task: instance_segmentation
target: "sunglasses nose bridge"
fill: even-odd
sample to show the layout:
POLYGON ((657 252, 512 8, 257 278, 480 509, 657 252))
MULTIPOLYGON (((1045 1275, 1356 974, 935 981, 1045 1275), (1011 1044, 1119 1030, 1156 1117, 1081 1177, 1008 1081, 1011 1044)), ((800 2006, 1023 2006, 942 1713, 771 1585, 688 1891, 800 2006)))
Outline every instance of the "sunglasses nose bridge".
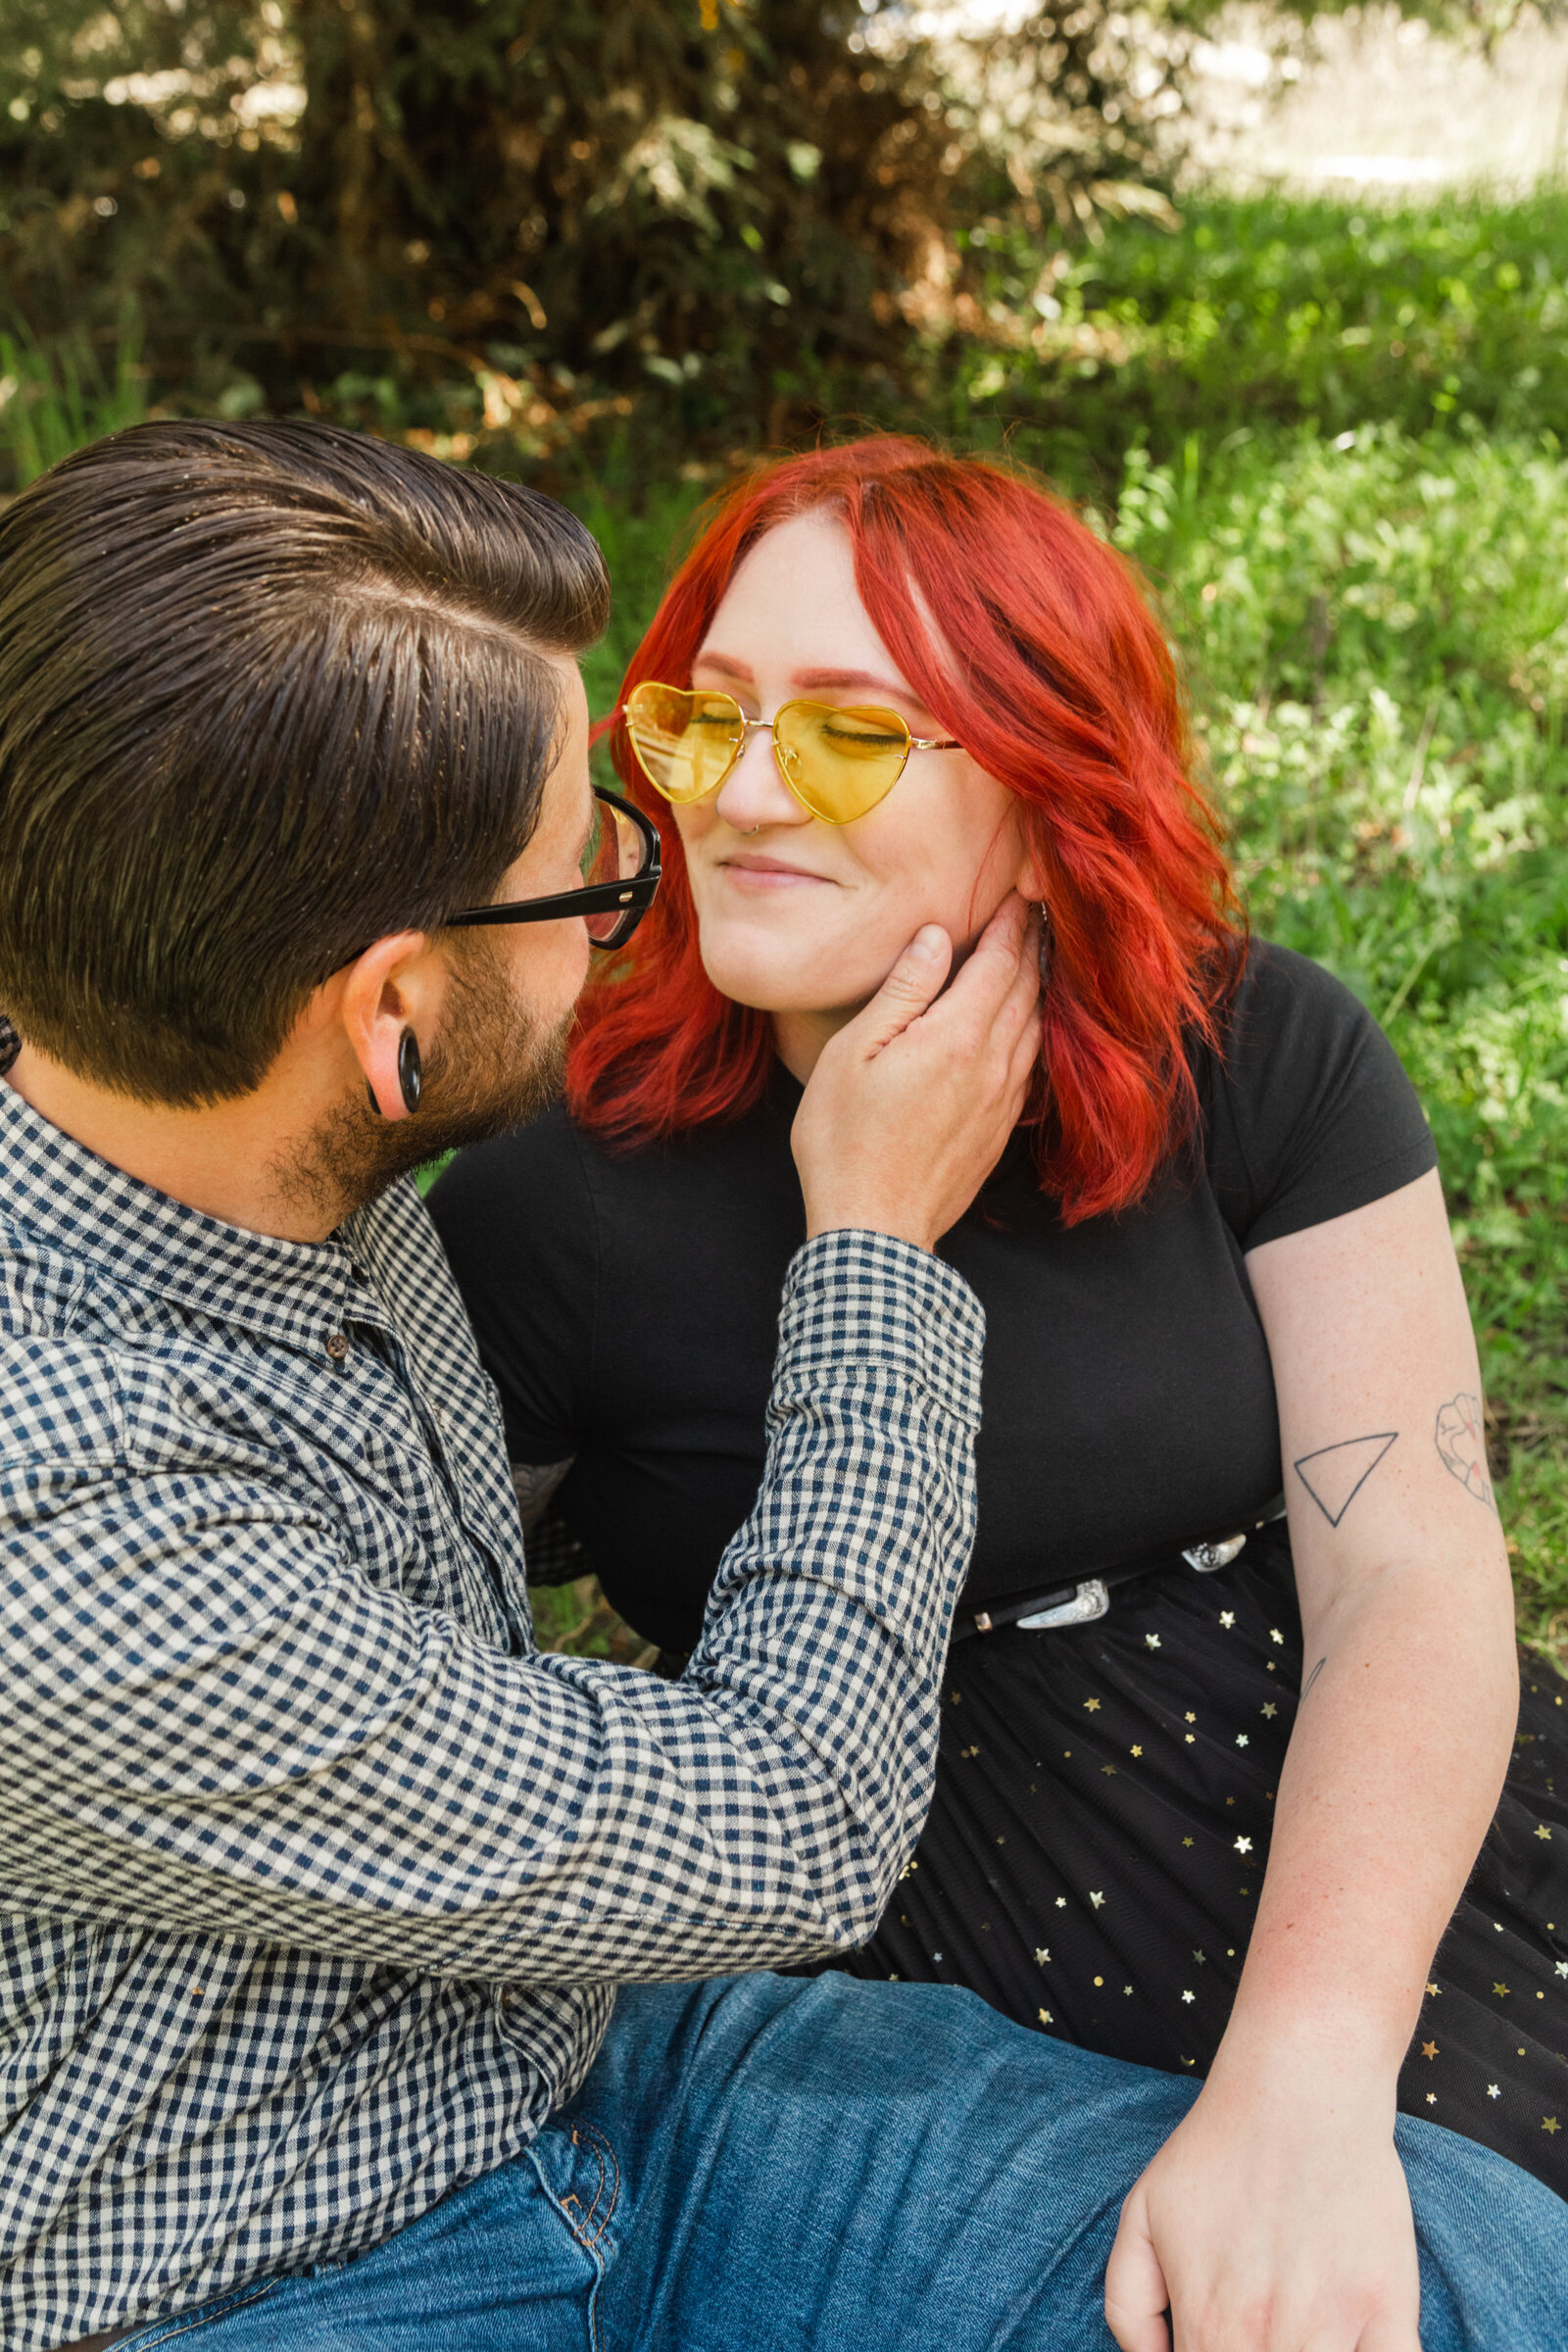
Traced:
POLYGON ((789 789, 778 758, 771 720, 746 719, 740 752, 724 778, 712 805, 735 831, 754 832, 761 825, 809 823, 810 813, 789 789))

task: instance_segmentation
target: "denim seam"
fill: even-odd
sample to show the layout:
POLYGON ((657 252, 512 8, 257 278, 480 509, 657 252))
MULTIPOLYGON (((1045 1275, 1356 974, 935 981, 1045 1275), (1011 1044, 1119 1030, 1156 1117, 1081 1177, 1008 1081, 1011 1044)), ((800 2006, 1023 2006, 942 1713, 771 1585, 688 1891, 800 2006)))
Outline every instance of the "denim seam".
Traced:
POLYGON ((550 2198, 574 2240, 591 2261, 594 2275, 586 2309, 588 2352, 606 2352, 600 2321, 599 2297, 608 2272, 602 2244, 619 2202, 620 2168, 612 2142, 602 2129, 585 2119, 580 2119, 570 2127, 573 2148, 588 2146, 599 2163, 599 2180, 589 2210, 583 2215, 576 2194, 550 2198), (591 2228, 605 2195, 609 2178, 609 2199, 597 2228, 591 2228))
MULTIPOLYGON (((582 2216, 583 2228, 568 2219, 568 2227, 585 2250, 595 2253, 612 2218, 618 2201, 620 2181, 618 2162, 608 2136, 593 2123, 581 2120, 571 2127, 572 2143, 579 2146, 585 2139, 599 2163, 600 2175, 595 2196, 586 2215, 582 2216), (597 2229, 588 2231, 605 2194, 607 2172, 610 2178, 609 2203, 597 2229)), ((568 2206, 578 2206, 575 2195, 561 2200, 564 2216, 568 2206)))

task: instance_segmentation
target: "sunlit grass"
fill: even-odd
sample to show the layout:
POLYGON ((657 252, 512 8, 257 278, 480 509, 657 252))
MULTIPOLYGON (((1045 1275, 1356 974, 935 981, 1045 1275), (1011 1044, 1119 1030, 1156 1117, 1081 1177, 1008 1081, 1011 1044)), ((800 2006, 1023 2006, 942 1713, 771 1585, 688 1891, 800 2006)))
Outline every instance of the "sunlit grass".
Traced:
POLYGON ((1548 188, 1512 204, 1465 194, 1393 206, 1301 197, 1234 198, 1202 193, 1184 199, 1182 230, 1167 235, 1141 223, 1111 224, 1102 243, 1065 256, 1036 251, 1017 231, 978 232, 995 342, 932 364, 931 392, 952 430, 995 440, 1087 487, 1105 484, 1135 440, 1171 459, 1195 431, 1207 449, 1309 422, 1324 439, 1381 420, 1414 433, 1469 415, 1487 431, 1522 437, 1568 417, 1568 188, 1548 188))
POLYGON ((1444 433, 1410 437, 1385 425, 1326 443, 1314 434, 1238 449, 1190 482, 1187 468, 1132 464, 1116 533, 1157 579, 1175 638, 1189 656, 1199 735, 1235 838, 1236 860, 1255 927, 1336 969, 1384 1022, 1420 1091, 1436 1136, 1480 1337, 1502 1509, 1510 1530, 1525 1631, 1560 1650, 1568 1622, 1568 465, 1549 441, 1444 433))
POLYGON ((20 328, 0 333, 0 441, 14 485, 20 490, 74 448, 141 419, 147 411, 137 333, 129 321, 106 362, 84 338, 44 347, 20 328))

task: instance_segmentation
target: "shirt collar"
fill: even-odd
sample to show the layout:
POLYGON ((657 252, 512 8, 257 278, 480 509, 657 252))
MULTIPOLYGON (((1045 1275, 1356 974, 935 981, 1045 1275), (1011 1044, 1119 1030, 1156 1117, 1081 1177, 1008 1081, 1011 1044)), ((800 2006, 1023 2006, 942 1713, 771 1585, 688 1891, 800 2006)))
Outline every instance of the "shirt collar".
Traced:
POLYGON ((135 1287, 152 1291, 188 1312, 243 1326, 271 1341, 318 1352, 350 1313, 359 1321, 384 1320, 342 1240, 300 1244, 227 1225, 161 1193, 101 1158, 44 1118, 0 1078, 0 1162, 5 1172, 0 1223, 25 1228, 28 1237, 135 1287))

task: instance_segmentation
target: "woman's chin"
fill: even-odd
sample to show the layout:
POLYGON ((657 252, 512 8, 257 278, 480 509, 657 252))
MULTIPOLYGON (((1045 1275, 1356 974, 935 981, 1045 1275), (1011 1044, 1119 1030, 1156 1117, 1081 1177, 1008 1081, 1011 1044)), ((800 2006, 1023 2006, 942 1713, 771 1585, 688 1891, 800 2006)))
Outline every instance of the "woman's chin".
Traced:
POLYGON ((816 1013, 846 1002, 846 958, 829 951, 812 955, 802 943, 792 952, 787 941, 734 935, 727 924, 711 939, 705 926, 702 941, 703 961, 709 977, 719 993, 731 1002, 769 1013, 816 1013))

